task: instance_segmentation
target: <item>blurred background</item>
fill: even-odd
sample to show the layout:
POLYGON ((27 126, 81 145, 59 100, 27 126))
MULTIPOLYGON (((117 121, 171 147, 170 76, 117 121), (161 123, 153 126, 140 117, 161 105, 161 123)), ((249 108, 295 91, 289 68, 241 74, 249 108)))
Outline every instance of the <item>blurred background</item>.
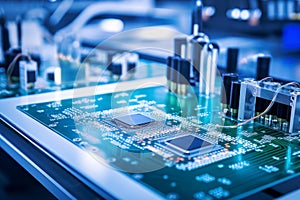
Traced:
MULTIPOLYGON (((29 1, 21 0, 6 1, 1 0, 0 12, 2 27, 6 26, 9 31, 9 44, 4 44, 5 47, 0 49, 0 61, 4 62, 4 52, 10 47, 20 47, 26 52, 37 53, 47 66, 42 66, 42 73, 50 65, 57 65, 55 56, 57 44, 62 42, 66 38, 76 37, 82 47, 93 48, 112 36, 126 31, 144 27, 167 27, 185 34, 191 34, 192 24, 191 12, 195 7, 195 0, 178 0, 174 1, 164 0, 117 0, 113 1, 105 0, 33 0, 29 1), (22 21, 22 36, 18 37, 17 23, 22 21)), ((226 48, 235 46, 240 48, 240 70, 250 72, 245 68, 252 68, 251 59, 260 53, 269 54, 273 57, 270 71, 270 76, 291 80, 298 80, 300 73, 298 69, 299 63, 298 57, 300 49, 300 42, 298 38, 300 34, 300 0, 228 0, 224 1, 210 0, 203 0, 204 8, 202 13, 203 25, 203 30, 212 40, 216 40, 222 48, 218 65, 222 68, 225 64, 226 48), (283 65, 285 70, 281 69, 283 65)), ((149 39, 149 34, 142 32, 135 35, 131 35, 129 39, 134 38, 134 43, 123 38, 104 45, 109 48, 125 50, 143 46, 149 39)), ((156 32, 152 42, 166 49, 173 49, 169 41, 173 40, 172 35, 156 32)), ((84 48, 80 52, 84 57, 84 48)), ((153 55, 159 57, 160 53, 153 55)))

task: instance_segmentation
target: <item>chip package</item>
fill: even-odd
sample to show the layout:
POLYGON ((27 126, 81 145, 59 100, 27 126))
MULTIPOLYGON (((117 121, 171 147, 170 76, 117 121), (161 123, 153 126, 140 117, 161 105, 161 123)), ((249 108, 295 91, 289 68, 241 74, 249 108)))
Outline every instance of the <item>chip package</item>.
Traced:
POLYGON ((207 152, 216 150, 222 148, 218 145, 215 145, 196 136, 192 135, 183 135, 185 136, 181 136, 174 138, 169 139, 164 142, 168 148, 169 147, 172 150, 179 153, 179 154, 184 156, 185 155, 187 156, 195 154, 203 154, 207 152))
POLYGON ((146 125, 154 121, 150 118, 139 113, 134 113, 136 114, 129 114, 127 115, 114 118, 114 119, 117 123, 121 123, 121 124, 130 128, 135 128, 146 125))

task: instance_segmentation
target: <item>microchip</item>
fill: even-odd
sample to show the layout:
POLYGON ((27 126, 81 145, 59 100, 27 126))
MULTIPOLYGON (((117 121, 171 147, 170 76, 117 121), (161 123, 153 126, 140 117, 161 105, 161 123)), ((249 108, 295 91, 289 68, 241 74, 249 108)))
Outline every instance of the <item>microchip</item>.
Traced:
POLYGON ((125 126, 132 128, 135 128, 146 125, 154 121, 154 120, 146 116, 139 113, 135 114, 131 114, 114 118, 115 121, 120 123, 125 126))
POLYGON ((191 155, 197 153, 197 154, 206 153, 211 151, 215 151, 216 149, 220 149, 220 146, 218 145, 213 144, 207 141, 193 135, 183 135, 185 136, 181 136, 167 140, 166 139, 165 143, 170 149, 175 151, 180 154, 185 155, 191 155))

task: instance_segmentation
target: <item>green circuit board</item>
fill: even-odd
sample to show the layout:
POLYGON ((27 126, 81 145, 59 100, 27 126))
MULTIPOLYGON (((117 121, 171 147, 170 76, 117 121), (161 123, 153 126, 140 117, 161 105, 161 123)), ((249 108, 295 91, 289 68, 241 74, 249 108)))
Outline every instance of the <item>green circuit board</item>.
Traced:
POLYGON ((236 121, 224 117, 220 111, 220 100, 218 95, 209 98, 192 95, 184 97, 175 95, 162 86, 127 91, 97 95, 51 102, 18 106, 19 110, 30 116, 83 150, 89 152, 97 159, 117 169, 169 199, 218 199, 241 198, 271 186, 300 174, 300 136, 292 136, 282 132, 278 132, 256 123, 251 123, 234 129, 220 128, 215 124, 228 125, 236 124, 236 121))

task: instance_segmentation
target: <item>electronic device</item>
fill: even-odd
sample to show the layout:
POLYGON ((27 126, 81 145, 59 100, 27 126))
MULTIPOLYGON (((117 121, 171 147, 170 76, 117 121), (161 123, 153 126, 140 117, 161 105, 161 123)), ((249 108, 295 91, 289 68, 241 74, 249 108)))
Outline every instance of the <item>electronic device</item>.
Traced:
POLYGON ((1 111, 1 117, 10 127, 19 127, 15 130, 35 144, 61 165, 65 166, 68 171, 76 175, 85 183, 96 191, 102 189, 106 191, 115 198, 171 199, 198 199, 209 198, 216 199, 241 198, 299 174, 300 140, 298 136, 294 136, 279 130, 274 130, 260 123, 250 123, 233 128, 227 128, 237 124, 236 120, 221 114, 222 110, 219 94, 209 98, 205 96, 200 97, 179 95, 168 90, 165 78, 161 77, 112 84, 23 97, 0 101, 1 111))
MULTIPOLYGON (((173 50, 169 52, 165 64, 143 59, 143 54, 138 51, 96 48, 85 57, 77 55, 75 68, 65 69, 75 60, 67 53, 60 52, 61 69, 56 66, 49 67, 44 78, 49 83, 40 88, 37 78, 38 64, 29 58, 18 61, 16 57, 8 70, 12 75, 15 68, 19 70, 18 80, 22 90, 42 93, 45 88, 53 92, 0 100, 0 119, 29 142, 96 193, 106 198, 123 199, 241 199, 300 175, 300 147, 299 84, 295 82, 288 83, 275 81, 269 76, 271 56, 262 53, 255 57, 256 71, 254 76, 247 77, 238 69, 240 49, 233 46, 227 47, 226 69, 222 70, 217 66, 222 46, 210 40, 208 36, 202 32, 202 0, 197 0, 193 14, 192 35, 175 34, 173 30, 167 30, 174 37, 173 50), (97 71, 95 77, 88 73, 97 71), (70 81, 72 90, 67 90, 70 81), (62 75, 67 76, 70 80, 65 79, 62 75)), ((0 134, 0 142, 14 150, 19 150, 8 140, 0 134)), ((135 38, 134 31, 125 33, 135 38)), ((8 96, 20 95, 17 90, 8 96)), ((78 45, 77 40, 72 40, 71 45, 78 45)), ((163 33, 152 27, 150 31, 163 33)), ((40 172, 50 180, 46 172, 40 172)), ((120 46, 117 39, 113 45, 120 46)), ((57 198, 65 198, 58 193, 57 198)))

